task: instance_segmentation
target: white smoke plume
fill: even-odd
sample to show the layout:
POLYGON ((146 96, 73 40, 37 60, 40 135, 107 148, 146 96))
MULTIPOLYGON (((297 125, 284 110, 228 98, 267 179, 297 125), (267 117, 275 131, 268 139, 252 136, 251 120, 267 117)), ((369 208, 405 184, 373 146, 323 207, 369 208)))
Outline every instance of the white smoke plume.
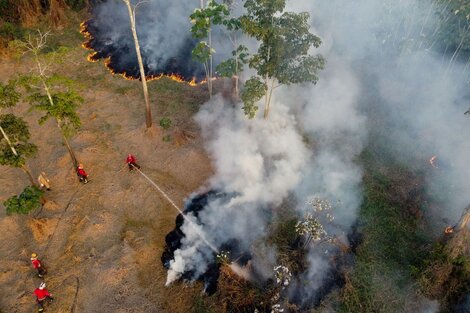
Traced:
MULTIPOLYGON (((310 1, 288 1, 288 10, 310 12, 313 32, 322 38, 323 43, 319 50, 327 60, 326 70, 321 74, 318 85, 292 86, 276 90, 269 120, 246 120, 239 106, 233 107, 217 96, 203 106, 195 119, 201 127, 216 172, 210 182, 211 187, 232 194, 231 203, 213 202, 198 216, 208 237, 217 246, 229 239, 237 238, 247 247, 265 232, 266 225, 271 219, 269 208, 277 206, 288 194, 295 193, 301 205, 314 196, 328 198, 334 205, 335 225, 326 230, 333 234, 345 233, 356 218, 362 197, 361 191, 362 169, 355 162, 370 135, 389 149, 383 153, 391 153, 406 164, 422 163, 424 167, 430 157, 436 154, 440 163, 440 169, 426 168, 427 190, 441 202, 440 210, 429 212, 429 217, 436 221, 436 231, 441 231, 443 218, 454 224, 464 207, 470 202, 470 167, 468 163, 470 152, 470 118, 462 114, 468 109, 468 68, 457 59, 452 61, 435 50, 437 37, 433 37, 440 26, 437 11, 449 13, 430 0, 375 1, 314 0, 310 1)), ((183 43, 189 32, 189 15, 200 1, 155 1, 149 4, 148 12, 158 11, 158 15, 138 19, 140 34, 149 40, 143 44, 143 50, 151 54, 156 62, 183 43)), ((214 254, 186 222, 182 229, 186 234, 169 272, 168 283, 189 270, 201 275, 214 254)), ((309 255, 310 268, 305 275, 306 279, 319 281, 329 266, 323 257, 312 251, 309 255)), ((122 19, 122 27, 128 32, 128 18, 122 8, 102 8, 101 18, 122 19)), ((299 290, 306 298, 315 293, 318 284, 299 290)), ((111 41, 119 40, 120 29, 109 29, 111 41)), ((298 212, 303 212, 307 206, 299 205, 298 212)))
MULTIPOLYGON (((442 204, 438 210, 426 212, 428 219, 434 223, 436 233, 442 233, 443 225, 442 220, 452 224, 456 222, 465 206, 470 202, 470 168, 467 163, 470 153, 470 119, 463 114, 468 108, 468 68, 460 61, 453 61, 434 50, 437 38, 433 37, 440 26, 437 13, 452 14, 434 1, 385 1, 363 0, 348 2, 337 0, 327 1, 316 0, 308 2, 288 2, 291 9, 311 12, 313 31, 323 39, 322 52, 327 60, 327 67, 315 88, 295 90, 296 101, 306 104, 303 110, 298 110, 302 116, 301 125, 309 133, 316 144, 310 175, 306 176, 297 192, 300 196, 323 195, 331 200, 340 200, 336 213, 336 222, 343 226, 353 223, 361 198, 361 170, 354 163, 354 158, 362 151, 368 131, 373 134, 371 139, 386 141, 387 153, 413 168, 420 164, 426 175, 426 191, 442 204), (427 162, 432 155, 438 155, 440 169, 433 169, 427 162)), ((324 258, 312 250, 309 256, 311 266, 304 279, 309 282, 322 280, 327 267, 319 270, 319 264, 324 264, 324 258)), ((304 298, 313 295, 318 287, 316 283, 300 290, 304 298)), ((435 303, 429 311, 437 310, 435 303)), ((292 99, 293 95, 289 94, 285 99, 292 99)), ((330 229, 333 234, 338 230, 330 229)))
MULTIPOLYGON (((141 48, 142 55, 146 57, 147 63, 150 69, 158 68, 166 64, 170 58, 176 56, 178 51, 185 45, 185 42, 191 39, 189 31, 191 27, 189 16, 198 5, 200 1, 169 1, 153 0, 151 1, 144 1, 136 8, 136 27, 141 48)), ((108 40, 106 44, 115 46, 118 54, 119 52, 123 58, 126 54, 130 58, 135 58, 135 54, 133 50, 133 41, 131 33, 128 11, 126 5, 121 1, 115 1, 109 0, 94 6, 93 13, 95 20, 99 22, 100 33, 105 33, 108 40)), ((139 1, 130 1, 135 5, 139 1)), ((134 59, 129 62, 135 63, 134 59)))
MULTIPOLYGON (((244 248, 248 248, 253 241, 263 235, 270 215, 270 208, 277 206, 299 183, 311 155, 298 131, 295 118, 282 103, 274 102, 276 109, 272 111, 269 121, 259 118, 252 120, 247 120, 242 110, 227 103, 219 95, 204 105, 196 117, 207 143, 207 149, 212 159, 216 174, 210 181, 210 187, 232 195, 229 202, 213 201, 199 214, 199 220, 204 226, 204 231, 217 247, 233 238, 239 240, 244 248)), ((182 247, 175 252, 175 260, 171 263, 167 283, 179 278, 181 274, 190 270, 194 271, 196 277, 204 272, 211 259, 212 253, 197 234, 192 235, 189 224, 185 223, 182 229, 186 235, 182 243, 182 247)))

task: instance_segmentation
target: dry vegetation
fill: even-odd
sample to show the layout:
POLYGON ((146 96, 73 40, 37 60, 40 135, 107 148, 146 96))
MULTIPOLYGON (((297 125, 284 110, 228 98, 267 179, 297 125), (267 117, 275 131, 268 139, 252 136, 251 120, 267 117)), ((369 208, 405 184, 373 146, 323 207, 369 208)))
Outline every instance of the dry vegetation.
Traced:
MULTIPOLYGON (((166 79, 151 82, 149 87, 157 124, 161 117, 171 118, 172 126, 165 131, 156 126, 152 131, 144 132, 144 110, 139 83, 112 76, 102 65, 86 62, 85 52, 80 46, 81 40, 77 27, 54 31, 49 44, 50 50, 64 45, 69 48, 67 62, 57 68, 58 72, 77 81, 76 86, 86 102, 78 111, 84 126, 71 142, 80 160, 90 174, 91 180, 86 186, 80 184, 72 168, 68 154, 52 124, 47 123, 43 126, 37 125, 38 113, 28 111, 28 105, 22 102, 13 112, 25 118, 30 125, 33 141, 40 149, 38 156, 28 162, 34 173, 47 172, 52 184, 52 190, 46 194, 48 202, 43 209, 28 216, 6 216, 3 207, 0 211, 0 239, 3 243, 0 248, 0 291, 10 296, 0 299, 0 309, 6 312, 31 312, 35 306, 32 292, 39 282, 30 264, 29 255, 33 251, 39 253, 49 270, 46 280, 49 289, 58 299, 48 310, 55 312, 188 312, 193 304, 193 296, 200 292, 202 286, 178 284, 165 288, 166 273, 160 261, 164 237, 173 226, 176 212, 138 173, 128 173, 125 162, 126 153, 134 153, 146 174, 157 182, 181 206, 185 197, 201 187, 212 172, 209 160, 204 151, 198 128, 190 118, 207 97, 204 86, 192 87, 166 79), (170 139, 162 140, 168 134, 170 139)), ((0 189, 0 203, 20 191, 28 183, 19 170, 1 166, 0 189)), ((0 64, 5 81, 29 70, 32 61, 28 59, 17 60, 4 58, 0 64)))

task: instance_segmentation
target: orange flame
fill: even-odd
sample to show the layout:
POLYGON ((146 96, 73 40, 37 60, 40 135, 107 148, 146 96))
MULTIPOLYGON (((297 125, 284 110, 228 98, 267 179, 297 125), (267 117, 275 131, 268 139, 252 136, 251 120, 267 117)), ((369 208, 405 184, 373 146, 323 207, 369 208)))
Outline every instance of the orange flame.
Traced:
POLYGON ((447 226, 444 231, 444 234, 448 235, 453 233, 454 229, 452 226, 447 226))
POLYGON ((94 52, 92 53, 87 56, 87 60, 90 62, 95 63, 93 62, 98 62, 98 60, 99 59, 95 58, 98 53, 96 52, 94 52))
POLYGON ((193 77, 191 81, 187 83, 191 86, 196 86, 197 85, 195 77, 193 77))
MULTIPOLYGON (((162 77, 166 77, 180 83, 186 83, 190 86, 195 86, 200 85, 206 83, 206 79, 198 83, 197 84, 195 76, 191 81, 186 81, 184 78, 177 74, 171 74, 167 75, 163 74, 159 74, 157 75, 147 76, 147 81, 158 80, 162 78, 162 77)), ((87 30, 87 21, 83 21, 80 25, 80 33, 85 37, 85 41, 82 45, 82 47, 88 50, 94 50, 91 46, 91 42, 93 38, 92 34, 87 30)), ((87 60, 94 63, 99 61, 98 54, 99 53, 95 51, 87 56, 87 60)), ((104 60, 104 64, 109 71, 110 71, 112 75, 118 74, 112 69, 111 65, 111 59, 112 58, 108 57, 104 60)), ((127 80, 141 80, 131 76, 126 73, 120 73, 117 75, 120 75, 127 80)), ((213 80, 217 79, 214 76, 213 80)))

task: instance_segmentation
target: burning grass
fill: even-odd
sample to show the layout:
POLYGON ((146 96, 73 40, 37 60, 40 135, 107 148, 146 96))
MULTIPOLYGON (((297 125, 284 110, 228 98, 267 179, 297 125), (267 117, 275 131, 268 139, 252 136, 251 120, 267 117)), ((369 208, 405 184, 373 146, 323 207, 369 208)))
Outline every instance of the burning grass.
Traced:
MULTIPOLYGON (((115 75, 119 75, 128 80, 140 80, 140 73, 137 69, 136 64, 122 59, 127 57, 127 54, 135 54, 134 47, 124 45, 126 52, 121 51, 125 37, 121 38, 120 44, 112 43, 108 43, 109 39, 101 33, 99 21, 92 19, 80 23, 80 32, 85 39, 81 46, 91 52, 87 56, 88 62, 97 62, 103 58, 104 64, 111 74, 115 75)), ((148 81, 159 80, 165 77, 175 81, 179 83, 183 83, 189 86, 194 87, 201 84, 205 84, 204 75, 201 66, 191 60, 190 52, 193 46, 192 40, 188 39, 185 47, 180 51, 175 51, 175 56, 166 61, 165 64, 161 64, 156 68, 147 66, 146 55, 143 55, 145 73, 148 81)), ((135 63, 137 58, 133 58, 135 63)))

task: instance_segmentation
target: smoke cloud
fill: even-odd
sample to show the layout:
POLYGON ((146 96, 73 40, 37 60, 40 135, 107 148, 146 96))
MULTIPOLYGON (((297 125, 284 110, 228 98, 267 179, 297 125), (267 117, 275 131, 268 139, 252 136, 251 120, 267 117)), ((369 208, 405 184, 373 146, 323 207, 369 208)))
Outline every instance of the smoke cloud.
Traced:
MULTIPOLYGON (((239 106, 233 107, 217 95, 203 106, 196 117, 216 172, 209 183, 211 188, 225 192, 228 197, 211 201, 198 218, 208 239, 217 247, 231 239, 238 239, 247 250, 253 242, 264 235, 267 226, 274 218, 271 210, 292 193, 297 197, 299 216, 310 208, 304 204, 314 196, 332 201, 335 221, 326 231, 332 236, 346 233, 354 222, 362 199, 362 169, 355 161, 369 140, 377 141, 401 162, 425 171, 427 192, 440 204, 438 209, 426 212, 435 223, 436 232, 441 232, 444 221, 455 223, 470 200, 470 167, 467 162, 470 151, 470 119, 463 114, 468 108, 468 82, 469 68, 461 60, 437 51, 440 29, 439 14, 452 14, 432 0, 377 1, 373 0, 344 1, 338 0, 314 0, 310 1, 288 1, 288 10, 310 12, 313 32, 322 38, 323 44, 318 51, 327 59, 327 65, 317 85, 288 86, 275 91, 269 120, 246 120, 239 106), (433 154, 438 157, 439 169, 432 168, 427 161, 433 154)), ((158 67, 172 58, 175 52, 188 51, 189 14, 199 5, 198 1, 155 1, 141 8, 138 29, 148 68, 158 67)), ((186 235, 168 273, 168 284, 190 270, 195 278, 202 274, 213 259, 213 253, 190 224, 185 223, 182 228, 186 235)), ((129 34, 127 13, 121 3, 108 2, 95 8, 97 20, 118 21, 118 27, 100 26, 110 44, 119 47, 130 58, 134 57, 129 34)), ((310 265, 303 278, 316 284, 293 286, 306 300, 315 295, 329 267, 327 257, 318 250, 311 250, 308 256, 310 265)), ((215 32, 214 42, 227 42, 215 32)), ((220 48, 219 59, 230 48, 220 48)))
MULTIPOLYGON (((188 16, 199 6, 199 1, 191 1, 175 0, 171 1, 154 0, 141 2, 137 7, 135 16, 137 33, 144 65, 147 75, 172 74, 178 74, 189 81, 193 77, 201 79, 204 75, 202 66, 191 59, 191 51, 194 47, 196 42, 191 36, 190 32, 191 24, 188 16)), ((91 33, 92 37, 89 47, 94 49, 98 53, 92 58, 96 60, 109 58, 108 66, 118 73, 125 73, 134 77, 140 77, 133 37, 131 32, 129 16, 127 6, 121 1, 108 0, 92 5, 92 18, 88 23, 87 31, 91 33)), ((130 1, 135 5, 139 1, 130 1)))
MULTIPOLYGON (((310 157, 310 153, 297 129, 296 121, 293 115, 288 113, 288 108, 277 102, 272 103, 278 108, 271 113, 269 124, 263 119, 247 120, 240 109, 227 103, 219 95, 204 105, 196 117, 207 143, 207 149, 212 158, 216 174, 209 183, 211 188, 222 191, 230 196, 227 201, 214 200, 198 216, 199 222, 204 225, 203 230, 218 248, 231 239, 237 239, 246 251, 254 241, 265 234, 267 222, 271 219, 271 209, 279 204, 299 184, 304 169, 310 157)), ((213 251, 208 251, 208 247, 197 234, 192 235, 190 224, 185 223, 182 229, 186 235, 179 250, 175 251, 175 260, 171 263, 167 284, 184 273, 193 270, 195 278, 202 274, 213 259, 213 251)))
MULTIPOLYGON (((425 170, 427 191, 441 203, 439 210, 427 212, 439 233, 442 229, 442 219, 454 224, 469 201, 470 169, 466 164, 470 150, 470 143, 466 138, 470 130, 470 120, 463 115, 468 106, 467 75, 464 64, 458 60, 450 60, 433 49, 440 26, 436 12, 445 10, 428 1, 380 1, 364 0, 347 3, 337 0, 332 1, 289 2, 290 10, 311 12, 313 31, 323 39, 324 43, 320 50, 328 62, 317 86, 310 85, 285 88, 276 92, 272 111, 273 115, 269 121, 258 120, 245 122, 241 114, 214 101, 203 108, 197 119, 203 130, 216 170, 212 184, 240 194, 232 204, 250 203, 251 210, 258 211, 267 204, 275 205, 291 192, 295 193, 301 204, 313 197, 325 197, 334 204, 335 223, 327 231, 334 235, 346 232, 355 220, 362 197, 361 186, 362 170, 355 161, 367 142, 368 137, 386 142, 387 151, 400 161, 414 168, 418 165, 425 170), (288 141, 283 141, 273 125, 279 123, 281 115, 285 126, 292 131, 288 141), (437 154, 440 164, 439 170, 430 167, 427 159, 437 154), (268 166, 275 155, 283 156, 276 166, 268 166), (286 176, 276 184, 274 178, 286 176), (301 140, 304 135, 309 143, 301 140), (224 108, 218 112, 214 107, 224 108)), ((324 255, 313 249, 309 254, 310 267, 303 279, 318 283, 294 288, 307 299, 315 295, 329 266, 324 255)), ((269 222, 268 215, 257 215, 257 225, 265 225, 269 222)), ((303 213, 308 207, 299 204, 298 212, 303 213)), ((247 211, 235 211, 243 217, 247 211)), ((218 213, 224 215, 224 209, 217 208, 218 213)), ((205 217, 212 220, 212 212, 205 217)))
MULTIPOLYGON (((436 233, 441 233, 445 223, 456 223, 463 209, 470 201, 470 167, 466 165, 470 151, 470 142, 466 138, 470 130, 470 119, 463 114, 468 107, 468 67, 462 62, 450 57, 459 51, 451 51, 449 58, 432 48, 438 46, 437 39, 442 26, 438 20, 439 14, 453 14, 433 1, 382 1, 364 0, 345 3, 339 0, 327 1, 314 1, 301 3, 289 2, 291 9, 311 12, 313 30, 325 41, 320 50, 328 61, 327 68, 316 87, 294 89, 299 102, 303 103, 301 125, 315 142, 311 169, 296 192, 302 196, 313 192, 340 201, 335 214, 338 225, 347 226, 354 221, 361 198, 361 170, 354 162, 354 158, 360 153, 369 134, 371 140, 381 141, 381 145, 389 148, 384 152, 392 155, 399 161, 413 168, 421 169, 426 174, 426 192, 440 203, 440 207, 425 213, 434 226, 436 233), (433 154, 439 158, 439 169, 433 169, 427 161, 433 154)), ((323 280, 328 267, 324 261, 326 257, 313 250, 309 253, 310 267, 306 274, 305 281, 323 280)), ((318 284, 295 290, 307 299, 318 291, 318 284)), ((437 310, 435 304, 429 307, 423 306, 423 311, 437 310)), ((292 92, 286 99, 293 98, 292 92)), ((338 233, 334 228, 329 232, 338 233)))

